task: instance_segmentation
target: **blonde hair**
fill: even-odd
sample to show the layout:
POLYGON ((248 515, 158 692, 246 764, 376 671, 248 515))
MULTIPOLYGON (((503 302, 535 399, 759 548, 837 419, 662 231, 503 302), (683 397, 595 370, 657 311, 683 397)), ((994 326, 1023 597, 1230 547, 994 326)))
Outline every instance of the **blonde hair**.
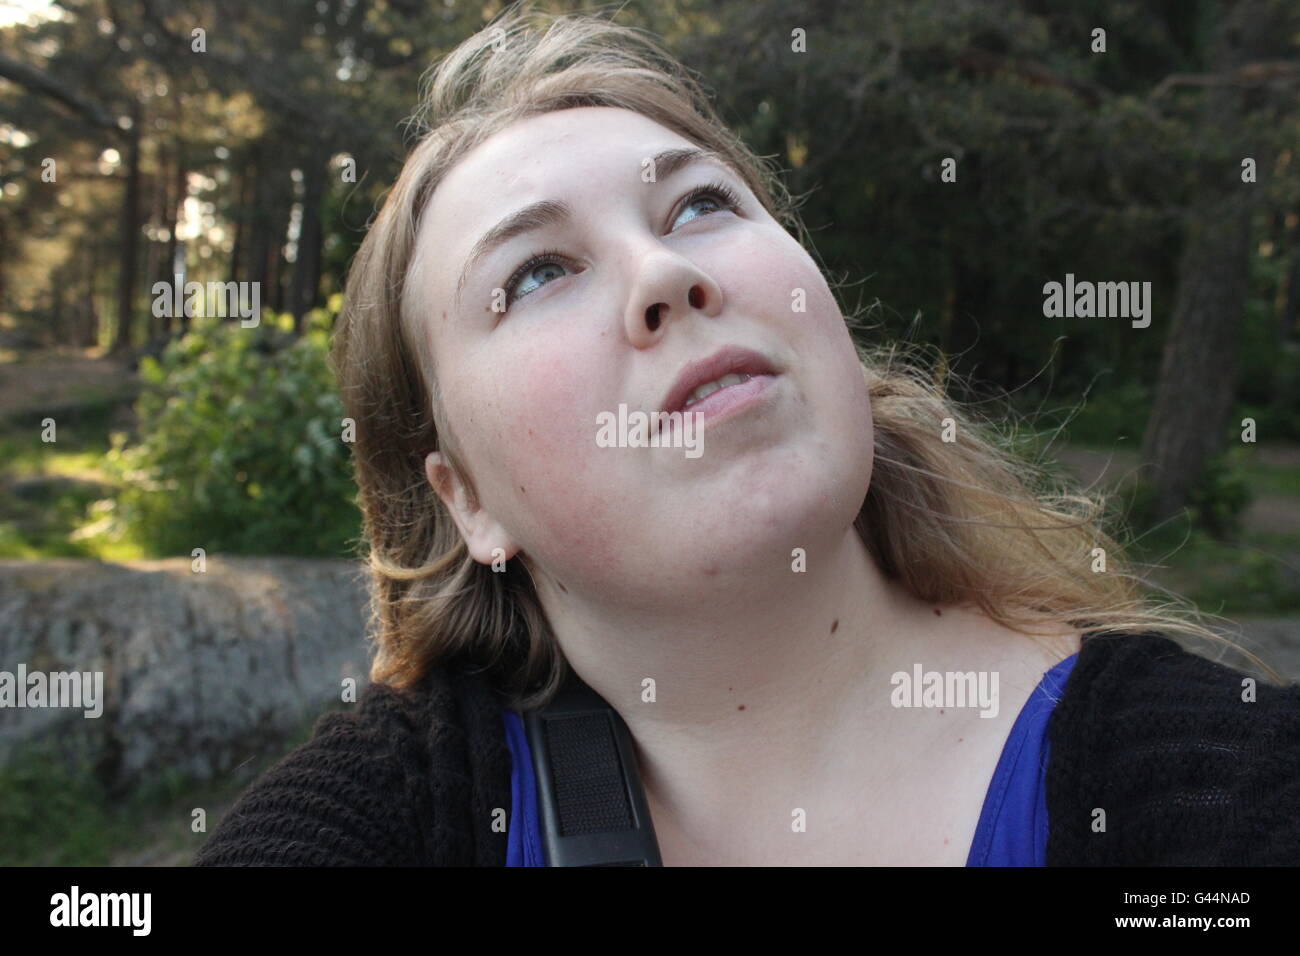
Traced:
MULTIPOLYGON (((512 7, 435 64, 415 124, 421 135, 352 263, 332 354, 346 413, 357 423, 353 457, 372 576, 372 639, 377 646, 370 679, 399 687, 414 686, 435 666, 457 662, 480 672, 520 711, 546 703, 566 677, 567 665, 544 615, 525 561, 512 561, 502 574, 473 561, 451 517, 425 477, 424 457, 439 450, 475 494, 441 405, 437 378, 410 294, 421 212, 445 173, 473 147, 517 119, 583 105, 631 109, 726 159, 770 214, 813 252, 811 241, 777 173, 725 128, 697 81, 646 32, 588 14, 558 15, 534 10, 526 3, 512 7)), ((897 346, 867 346, 858 316, 852 318, 872 408, 875 432, 873 479, 855 526, 881 571, 919 599, 937 604, 974 604, 992 619, 1028 635, 1063 624, 1098 631, 1162 630, 1223 642, 1220 636, 1193 621, 1194 610, 1151 604, 1123 563, 1121 547, 1101 530, 1104 498, 1041 488, 1046 471, 1006 449, 993 424, 975 421, 897 346), (1091 572, 1093 548, 1105 549, 1108 572, 1091 572), (940 436, 950 418, 955 442, 940 436)))

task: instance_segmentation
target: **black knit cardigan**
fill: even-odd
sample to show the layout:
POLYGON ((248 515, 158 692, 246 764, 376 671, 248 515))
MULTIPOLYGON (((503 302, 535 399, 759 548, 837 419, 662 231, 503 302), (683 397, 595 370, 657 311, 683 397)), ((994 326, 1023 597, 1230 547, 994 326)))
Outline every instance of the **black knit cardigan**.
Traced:
MULTIPOLYGON (((1258 680, 1253 701, 1246 701, 1243 673, 1189 652, 1163 636, 1148 634, 1087 636, 1049 725, 1047 864, 1067 866, 1201 865, 1300 865, 1300 685, 1278 687, 1258 680)), ((263 774, 243 794, 196 856, 199 866, 504 866, 507 836, 492 822, 510 816, 511 766, 498 697, 482 678, 453 667, 435 669, 410 692, 372 683, 351 711, 327 713, 317 721, 312 738, 263 774)))

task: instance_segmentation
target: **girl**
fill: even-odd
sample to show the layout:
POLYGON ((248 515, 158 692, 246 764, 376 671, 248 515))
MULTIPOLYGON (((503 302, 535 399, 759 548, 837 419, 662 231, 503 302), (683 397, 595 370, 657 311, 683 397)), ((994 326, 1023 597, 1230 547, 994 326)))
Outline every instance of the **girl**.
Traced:
POLYGON ((573 674, 615 709, 629 731, 665 865, 1300 863, 1300 690, 1263 685, 1244 693, 1242 674, 1188 653, 1160 634, 1218 635, 1146 605, 1089 498, 1054 495, 892 348, 854 341, 780 180, 720 123, 697 84, 649 36, 598 18, 514 9, 449 54, 431 77, 426 128, 353 262, 334 353, 347 414, 356 421, 355 464, 373 575, 377 651, 367 692, 353 712, 322 717, 314 737, 251 786, 199 855, 203 864, 542 865, 523 712, 544 705, 573 674), (641 412, 654 436, 603 432, 641 412), (701 432, 697 455, 685 454, 686 415, 701 432), (1094 548, 1106 551, 1108 572, 1092 572, 1094 548))

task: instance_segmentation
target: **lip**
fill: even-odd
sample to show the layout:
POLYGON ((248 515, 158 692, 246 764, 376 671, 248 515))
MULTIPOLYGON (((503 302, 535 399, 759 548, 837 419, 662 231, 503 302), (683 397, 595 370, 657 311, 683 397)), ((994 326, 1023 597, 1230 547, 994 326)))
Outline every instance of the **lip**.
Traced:
POLYGON ((681 370, 674 384, 660 404, 663 413, 681 412, 686 399, 695 388, 728 374, 743 374, 755 377, 751 381, 730 386, 716 391, 691 407, 694 410, 707 411, 704 406, 734 390, 747 388, 753 384, 760 384, 765 387, 777 373, 770 361, 759 353, 749 349, 733 345, 724 347, 709 357, 689 363, 681 370), (766 377, 762 384, 754 381, 760 376, 766 377))
MULTIPOLYGON (((694 416, 699 424, 713 426, 740 414, 763 398, 776 381, 776 376, 767 374, 758 374, 740 383, 714 391, 698 402, 691 405, 680 413, 683 417, 694 416)), ((671 417, 663 426, 670 431, 676 426, 671 417)))

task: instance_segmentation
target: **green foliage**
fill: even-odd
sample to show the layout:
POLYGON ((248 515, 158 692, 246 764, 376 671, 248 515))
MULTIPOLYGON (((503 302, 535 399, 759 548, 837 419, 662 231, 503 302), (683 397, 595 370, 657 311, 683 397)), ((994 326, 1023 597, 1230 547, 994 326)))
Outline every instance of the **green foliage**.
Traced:
POLYGON ((1254 496, 1246 469, 1247 451, 1239 445, 1208 462, 1203 480, 1193 489, 1189 499, 1189 508, 1194 524, 1205 529, 1216 538, 1224 540, 1238 536, 1241 528, 1241 519, 1254 496))
POLYGON ((84 740, 73 742, 48 738, 20 745, 0 771, 0 866, 116 866, 141 853, 177 865, 187 865, 241 794, 276 761, 311 738, 315 724, 323 713, 346 710, 350 706, 333 700, 322 712, 305 716, 283 741, 245 760, 233 770, 213 780, 198 780, 175 768, 164 770, 151 782, 127 793, 113 793, 96 778, 94 753, 84 740), (190 826, 196 806, 208 810, 207 833, 195 833, 190 826))
POLYGON ((1134 535, 1141 535, 1155 526, 1155 486, 1143 478, 1136 478, 1124 484, 1113 499, 1114 520, 1131 530, 1134 535))
POLYGON ((5 836, 0 842, 0 866, 29 865, 68 865, 101 866, 107 863, 112 817, 108 799, 84 761, 72 763, 49 742, 30 745, 0 768, 0 832, 5 836))
MULTIPOLYGON (((1239 446, 1234 448, 1210 461, 1201 481, 1190 491, 1186 511, 1192 528, 1204 531, 1214 539, 1225 541, 1240 537, 1242 517, 1254 498, 1248 470, 1249 452, 1239 446)), ((1129 526, 1139 533, 1158 528, 1168 529, 1171 523, 1178 528, 1174 533, 1182 534, 1186 527, 1182 522, 1160 523, 1156 518, 1154 486, 1144 478, 1128 482, 1120 492, 1121 510, 1129 526)), ((1168 534, 1167 530, 1158 536, 1162 542, 1168 534)))
POLYGON ((1284 440, 1300 440, 1300 347, 1293 343, 1280 345, 1274 340, 1266 340, 1252 347, 1247 343, 1241 379, 1241 390, 1243 397, 1235 423, 1239 424, 1242 418, 1250 417, 1255 420, 1261 440, 1272 442, 1284 440))
POLYGON ((1134 447, 1140 446, 1152 400, 1150 383, 1137 380, 1117 383, 1104 391, 1093 391, 1070 408, 1070 416, 1063 429, 1065 443, 1074 445, 1111 448, 1123 441, 1134 447))
POLYGON ((1220 584, 1216 575, 1208 575, 1201 583, 1197 597, 1201 604, 1208 607, 1221 606, 1236 614, 1293 614, 1300 609, 1300 593, 1284 580, 1281 562, 1276 554, 1250 549, 1236 551, 1230 557, 1230 572, 1220 584))
POLYGON ((116 517, 146 547, 159 554, 190 554, 193 548, 224 552, 331 556, 349 554, 359 532, 347 443, 342 440, 342 406, 327 360, 329 314, 317 311, 300 339, 283 329, 284 320, 265 314, 258 328, 243 328, 238 321, 225 320, 194 330, 169 345, 158 362, 147 358, 140 367, 144 388, 138 401, 139 442, 129 445, 123 435, 115 434, 108 460, 123 482, 116 517))
POLYGON ((59 407, 57 442, 41 441, 43 412, 20 409, 0 421, 0 558, 38 559, 45 557, 92 557, 112 560, 120 555, 120 546, 99 547, 100 542, 83 529, 98 516, 98 510, 113 490, 99 468, 108 447, 113 418, 126 398, 119 389, 111 393, 83 391, 84 403, 59 407))
POLYGON ((1203 530, 1188 528, 1186 522, 1174 522, 1163 526, 1156 532, 1142 536, 1130 549, 1130 554, 1140 565, 1145 577, 1182 596, 1207 613, 1229 615, 1288 615, 1300 610, 1300 590, 1286 570, 1287 554, 1295 554, 1300 541, 1295 535, 1245 534, 1243 543, 1219 541, 1203 530))

